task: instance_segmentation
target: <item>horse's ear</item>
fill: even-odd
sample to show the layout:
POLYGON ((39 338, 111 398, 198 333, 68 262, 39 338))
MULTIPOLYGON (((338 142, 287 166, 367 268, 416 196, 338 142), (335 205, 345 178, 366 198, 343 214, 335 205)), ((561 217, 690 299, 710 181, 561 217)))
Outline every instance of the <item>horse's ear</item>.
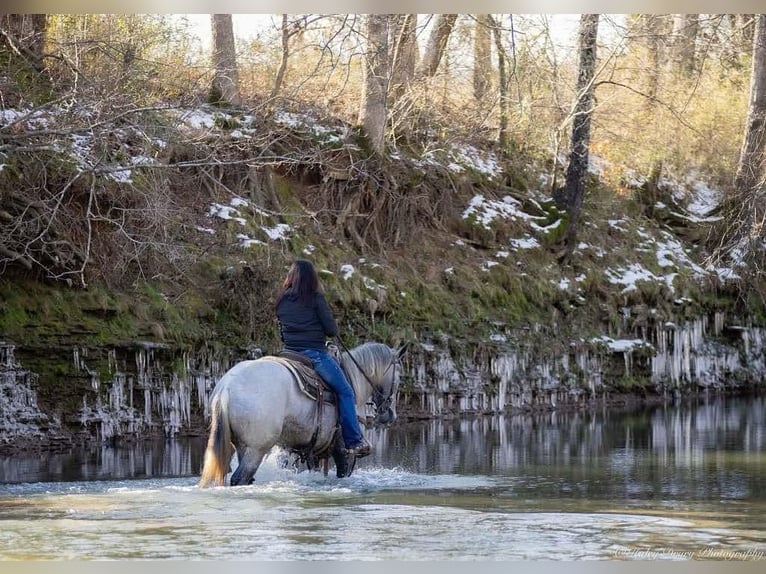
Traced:
POLYGON ((402 346, 395 350, 396 356, 396 361, 401 360, 401 359, 406 353, 408 349, 410 344, 409 342, 405 342, 402 346))

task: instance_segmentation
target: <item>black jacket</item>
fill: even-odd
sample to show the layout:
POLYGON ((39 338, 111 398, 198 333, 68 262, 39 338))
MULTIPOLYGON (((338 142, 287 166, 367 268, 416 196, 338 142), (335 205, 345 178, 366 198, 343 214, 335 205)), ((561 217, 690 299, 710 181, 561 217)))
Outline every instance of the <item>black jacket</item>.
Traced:
POLYGON ((290 293, 286 293, 278 303, 276 310, 282 340, 286 349, 297 351, 308 349, 325 350, 326 337, 333 337, 337 335, 337 325, 324 295, 320 292, 316 292, 312 301, 307 304, 303 303, 290 293))

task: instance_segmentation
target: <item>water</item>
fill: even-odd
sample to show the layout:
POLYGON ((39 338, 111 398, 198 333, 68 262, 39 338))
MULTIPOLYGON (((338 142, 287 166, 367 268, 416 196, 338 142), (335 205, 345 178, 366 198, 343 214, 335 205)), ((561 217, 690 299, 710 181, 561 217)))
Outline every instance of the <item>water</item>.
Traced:
POLYGON ((250 487, 198 489, 196 485, 203 441, 165 442, 128 449, 101 448, 65 456, 0 458, 0 559, 301 560, 690 560, 766 560, 766 402, 757 398, 627 411, 613 409, 532 416, 500 416, 403 424, 370 434, 376 448, 349 479, 278 468, 275 455, 266 460, 250 487))

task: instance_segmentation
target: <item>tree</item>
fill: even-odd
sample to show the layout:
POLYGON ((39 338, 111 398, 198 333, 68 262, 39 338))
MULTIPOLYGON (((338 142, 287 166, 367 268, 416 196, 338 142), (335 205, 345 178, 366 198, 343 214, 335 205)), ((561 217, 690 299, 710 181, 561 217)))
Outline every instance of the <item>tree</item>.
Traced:
POLYGON ((387 121, 387 96, 389 79, 388 75, 389 63, 388 49, 389 15, 369 14, 366 20, 366 50, 364 56, 364 77, 362 88, 359 122, 364 128, 369 139, 373 150, 378 153, 382 153, 385 145, 385 136, 387 121))
POLYGON ((505 48, 502 41, 501 30, 501 26, 492 16, 488 16, 488 23, 491 28, 495 42, 498 60, 498 67, 499 101, 500 106, 499 117, 499 126, 498 141, 501 153, 506 154, 508 141, 508 96, 509 80, 506 65, 508 58, 505 48))
POLYGON ((475 15, 474 36, 474 56, 473 79, 474 96, 477 101, 481 102, 484 98, 489 90, 491 85, 491 39, 492 35, 491 16, 487 14, 475 15))
POLYGON ((225 102, 232 105, 239 105, 241 102, 239 90, 239 85, 232 17, 232 14, 211 14, 213 49, 212 55, 214 71, 214 76, 211 88, 210 101, 216 103, 225 102))
POLYGON ((568 258, 574 248, 585 191, 585 186, 589 160, 590 127, 594 92, 594 82, 597 52, 598 14, 583 14, 580 19, 578 37, 578 65, 577 94, 574 109, 569 159, 565 181, 566 210, 569 218, 565 235, 566 250, 564 258, 568 258))
MULTIPOLYGON (((648 54, 648 60, 646 72, 646 107, 649 117, 655 116, 659 100, 660 82, 661 71, 664 65, 664 53, 663 46, 667 33, 667 18, 663 15, 653 14, 641 15, 640 29, 645 34, 648 54)), ((659 151, 652 151, 651 167, 646 187, 645 202, 652 210, 659 199, 659 182, 663 167, 663 157, 659 151)))
POLYGON ((696 68, 696 42, 699 29, 699 14, 675 14, 673 24, 673 49, 674 59, 677 66, 686 76, 691 76, 694 72, 696 68))
POLYGON ((395 17, 396 23, 392 28, 395 34, 392 43, 393 47, 391 79, 390 83, 389 94, 392 106, 403 95, 413 80, 419 53, 416 34, 417 28, 417 14, 400 14, 395 17))
POLYGON ((448 40, 457 18, 457 14, 439 14, 436 18, 423 57, 418 66, 416 73, 417 77, 432 77, 436 72, 442 57, 445 51, 448 40))
POLYGON ((750 89, 750 100, 748 112, 746 130, 734 181, 734 187, 737 192, 747 194, 751 193, 760 182, 763 175, 764 159, 764 136, 766 129, 766 14, 760 14, 757 18, 754 34, 752 67, 750 89))
POLYGON ((282 56, 275 80, 274 86, 271 93, 272 98, 276 96, 279 92, 283 81, 287 66, 289 55, 289 46, 290 32, 288 18, 288 14, 282 14, 281 34, 282 56))

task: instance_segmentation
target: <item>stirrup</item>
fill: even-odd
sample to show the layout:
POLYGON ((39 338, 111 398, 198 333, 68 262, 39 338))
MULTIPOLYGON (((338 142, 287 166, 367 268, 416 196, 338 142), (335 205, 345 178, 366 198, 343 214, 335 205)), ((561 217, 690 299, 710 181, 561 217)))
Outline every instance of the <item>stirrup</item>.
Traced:
POLYGON ((366 439, 362 439, 362 442, 357 446, 345 449, 346 455, 353 455, 359 458, 367 456, 371 453, 371 445, 366 439))

